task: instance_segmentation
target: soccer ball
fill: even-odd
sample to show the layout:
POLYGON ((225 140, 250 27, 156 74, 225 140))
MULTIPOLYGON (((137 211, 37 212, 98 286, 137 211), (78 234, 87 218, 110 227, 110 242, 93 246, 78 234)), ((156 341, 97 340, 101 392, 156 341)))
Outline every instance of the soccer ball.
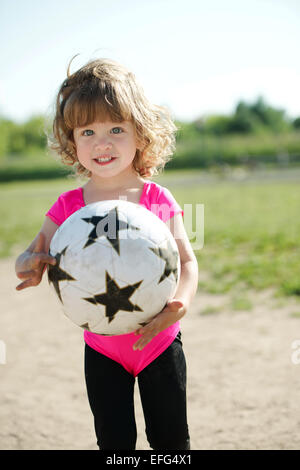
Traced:
POLYGON ((77 325, 89 331, 103 335, 116 335, 129 333, 146 324, 163 309, 166 304, 175 294, 180 274, 180 262, 178 248, 175 240, 166 224, 160 220, 158 216, 142 206, 122 200, 110 200, 93 203, 85 206, 68 217, 55 233, 50 244, 49 254, 57 259, 56 266, 48 265, 48 278, 50 285, 54 288, 65 315, 77 325))

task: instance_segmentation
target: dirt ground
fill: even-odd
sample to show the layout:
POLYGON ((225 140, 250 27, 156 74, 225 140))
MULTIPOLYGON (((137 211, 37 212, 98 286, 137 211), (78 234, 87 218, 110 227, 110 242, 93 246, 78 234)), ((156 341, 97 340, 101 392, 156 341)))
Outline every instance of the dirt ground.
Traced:
MULTIPOLYGON (((181 321, 184 348, 188 367, 188 415, 192 449, 300 449, 300 410, 299 405, 300 383, 300 361, 292 361, 292 355, 297 353, 292 347, 293 342, 300 339, 300 305, 290 301, 281 303, 269 291, 253 295, 252 302, 256 303, 252 311, 230 311, 226 305, 228 297, 198 293, 190 310, 181 321), (206 307, 224 305, 222 312, 208 315, 199 315, 206 307)), ((1 289, 0 344, 2 352, 0 356, 0 449, 71 449, 97 449, 92 416, 89 407, 85 387, 83 369, 83 331, 63 316, 45 276, 40 286, 19 292, 14 290, 18 282, 14 272, 14 258, 0 261, 1 289), (2 355, 5 348, 6 358, 2 355)), ((144 421, 136 383, 135 392, 136 414, 138 433, 137 450, 149 449, 144 430, 144 421)))

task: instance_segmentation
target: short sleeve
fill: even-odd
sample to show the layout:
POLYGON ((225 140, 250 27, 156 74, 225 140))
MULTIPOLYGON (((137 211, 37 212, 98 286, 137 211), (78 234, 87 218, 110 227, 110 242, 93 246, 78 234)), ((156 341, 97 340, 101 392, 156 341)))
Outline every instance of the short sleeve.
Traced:
POLYGON ((165 222, 177 214, 184 214, 182 209, 170 191, 166 187, 159 186, 156 201, 156 207, 152 211, 164 222, 165 222))
POLYGON ((57 200, 48 211, 45 215, 49 217, 52 221, 58 225, 61 225, 65 219, 64 214, 63 202, 60 196, 57 200))
POLYGON ((84 206, 84 203, 82 195, 82 188, 77 188, 77 189, 65 192, 66 193, 61 194, 45 215, 49 217, 52 221, 58 225, 61 225, 70 215, 84 206))

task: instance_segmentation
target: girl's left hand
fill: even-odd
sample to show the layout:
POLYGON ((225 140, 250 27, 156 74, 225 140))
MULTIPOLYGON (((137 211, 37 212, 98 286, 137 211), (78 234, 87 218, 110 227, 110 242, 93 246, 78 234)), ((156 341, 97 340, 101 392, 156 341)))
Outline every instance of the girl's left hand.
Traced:
POLYGON ((173 299, 167 303, 165 308, 158 314, 146 325, 136 330, 135 333, 137 335, 143 335, 138 340, 133 346, 133 350, 141 350, 159 333, 180 319, 186 312, 186 308, 183 302, 179 300, 173 299))

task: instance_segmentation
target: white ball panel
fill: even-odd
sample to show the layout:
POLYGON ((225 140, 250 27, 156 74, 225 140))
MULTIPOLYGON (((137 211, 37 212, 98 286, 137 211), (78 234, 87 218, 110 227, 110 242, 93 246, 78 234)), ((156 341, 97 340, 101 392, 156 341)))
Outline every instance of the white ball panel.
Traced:
POLYGON ((120 242, 121 246, 121 256, 113 252, 112 261, 116 278, 117 279, 127 284, 131 284, 142 281, 146 283, 154 278, 158 273, 162 272, 164 264, 163 260, 154 254, 150 247, 155 248, 155 245, 145 239, 141 238, 136 240, 127 239, 120 242))
POLYGON ((63 303, 62 306, 66 316, 79 326, 81 326, 88 323, 91 330, 96 325, 97 325, 105 313, 105 308, 101 305, 95 305, 84 299, 91 297, 90 293, 83 290, 78 287, 75 282, 73 285, 69 285, 68 288, 63 290, 61 294, 63 303))
POLYGON ((106 335, 119 335, 129 333, 133 331, 139 327, 137 323, 137 319, 135 314, 130 312, 118 312, 118 317, 117 322, 114 323, 114 319, 110 324, 107 319, 108 318, 103 318, 98 324, 93 327, 93 332, 96 333, 106 335))
POLYGON ((96 242, 89 246, 83 249, 82 246, 82 240, 77 244, 73 242, 67 250, 63 262, 64 269, 74 277, 80 284, 81 288, 90 293, 93 293, 104 290, 106 284, 105 271, 104 266, 108 271, 112 265, 112 252, 110 248, 96 242))
POLYGON ((79 241, 86 240, 91 229, 86 222, 78 218, 76 211, 58 228, 53 237, 51 241, 51 253, 56 253, 60 252, 74 240, 79 241))
MULTIPOLYGON (((169 236, 170 232, 168 228, 165 223, 160 220, 157 216, 145 208, 139 205, 139 210, 135 213, 131 214, 130 221, 131 225, 136 226, 140 228, 140 235, 146 238, 154 243, 160 243, 169 236)), ((129 233, 129 236, 133 236, 137 233, 132 230, 133 234, 129 233)))

